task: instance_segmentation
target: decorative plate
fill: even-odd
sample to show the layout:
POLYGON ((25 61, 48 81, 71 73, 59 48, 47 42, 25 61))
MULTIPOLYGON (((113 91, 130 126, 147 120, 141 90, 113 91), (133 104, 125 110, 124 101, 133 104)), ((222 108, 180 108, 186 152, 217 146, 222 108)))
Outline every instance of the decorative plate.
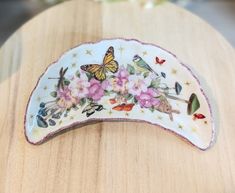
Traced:
POLYGON ((189 68, 183 64, 171 53, 153 44, 145 44, 135 40, 114 39, 112 40, 105 40, 95 43, 88 43, 82 44, 68 51, 56 62, 49 66, 40 78, 30 97, 25 117, 25 132, 28 142, 35 144, 39 144, 49 137, 60 131, 70 127, 94 120, 131 121, 141 121, 160 126, 181 136, 199 148, 204 150, 211 146, 213 142, 215 133, 213 125, 211 108, 198 80, 189 68))

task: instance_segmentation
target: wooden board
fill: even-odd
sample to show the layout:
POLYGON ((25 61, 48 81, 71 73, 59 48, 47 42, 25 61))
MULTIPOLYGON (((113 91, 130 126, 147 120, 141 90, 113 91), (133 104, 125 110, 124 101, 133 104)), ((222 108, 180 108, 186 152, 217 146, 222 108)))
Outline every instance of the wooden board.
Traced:
POLYGON ((196 193, 231 193, 235 192, 235 104, 234 100, 235 92, 235 51, 220 34, 202 20, 186 11, 171 4, 164 4, 148 11, 135 4, 122 3, 100 4, 84 0, 63 3, 46 11, 27 23, 12 36, 0 50, 0 151, 0 193, 95 193, 157 193, 181 193, 185 192, 196 193), (216 125, 219 130, 217 142, 210 150, 203 152, 190 145, 171 133, 145 123, 113 123, 103 122, 90 125, 64 133, 39 146, 33 146, 26 141, 23 129, 24 114, 29 96, 38 78, 48 65, 57 59, 65 51, 83 42, 99 40, 103 38, 116 38, 114 37, 135 38, 144 42, 155 43, 173 52, 184 62, 190 65, 199 77, 211 98, 216 116, 216 125))

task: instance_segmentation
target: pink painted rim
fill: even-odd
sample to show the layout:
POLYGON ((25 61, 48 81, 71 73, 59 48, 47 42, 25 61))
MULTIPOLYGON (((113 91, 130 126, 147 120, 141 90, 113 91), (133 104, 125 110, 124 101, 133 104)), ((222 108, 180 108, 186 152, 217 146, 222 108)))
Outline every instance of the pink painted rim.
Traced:
POLYGON ((85 42, 77 45, 64 52, 64 53, 60 55, 59 59, 58 59, 49 65, 48 66, 39 78, 34 88, 31 93, 27 104, 26 107, 24 119, 24 134, 26 138, 26 139, 30 144, 37 145, 41 144, 60 132, 61 131, 71 128, 77 125, 82 124, 88 123, 94 121, 117 121, 142 122, 158 126, 164 129, 165 130, 169 131, 184 140, 188 142, 199 149, 204 151, 210 148, 214 145, 216 138, 216 131, 213 117, 212 108, 210 104, 209 100, 204 91, 198 78, 187 65, 182 62, 181 61, 176 55, 169 51, 163 48, 162 47, 152 43, 144 43, 136 39, 116 38, 108 38, 106 39, 102 39, 98 41, 94 42, 85 42), (65 127, 63 127, 56 131, 50 133, 41 140, 35 143, 30 141, 26 133, 26 117, 28 109, 29 103, 31 99, 33 93, 37 87, 42 77, 47 71, 49 67, 58 62, 63 55, 73 49, 82 45, 89 44, 97 44, 103 41, 110 41, 112 40, 117 40, 132 41, 145 45, 153 46, 165 51, 175 57, 178 62, 189 71, 192 76, 194 77, 198 84, 200 89, 206 100, 209 107, 211 119, 212 131, 211 139, 208 146, 205 148, 201 148, 199 147, 195 144, 185 137, 171 130, 170 129, 154 123, 143 120, 137 119, 115 118, 109 118, 105 119, 93 118, 81 122, 77 121, 65 127))

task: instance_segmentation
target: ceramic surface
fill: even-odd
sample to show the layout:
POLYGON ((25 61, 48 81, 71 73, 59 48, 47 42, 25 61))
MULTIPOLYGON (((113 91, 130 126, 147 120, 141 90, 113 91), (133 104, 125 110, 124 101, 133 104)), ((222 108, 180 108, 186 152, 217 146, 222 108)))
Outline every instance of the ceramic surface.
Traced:
POLYGON ((198 80, 188 67, 183 64, 171 53, 159 47, 152 44, 145 44, 135 40, 114 39, 110 40, 105 40, 95 43, 84 43, 68 51, 61 56, 58 61, 49 66, 39 80, 30 97, 25 117, 25 132, 27 139, 30 143, 37 144, 42 142, 46 139, 62 130, 94 120, 131 121, 141 121, 160 126, 177 134, 186 139, 199 148, 204 150, 211 146, 213 142, 215 134, 210 106, 198 80))

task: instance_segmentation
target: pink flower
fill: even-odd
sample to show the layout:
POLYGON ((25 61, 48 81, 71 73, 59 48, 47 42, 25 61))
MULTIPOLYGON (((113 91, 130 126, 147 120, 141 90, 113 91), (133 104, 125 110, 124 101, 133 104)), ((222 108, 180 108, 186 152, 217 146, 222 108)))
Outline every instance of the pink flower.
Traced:
POLYGON ((135 96, 138 95, 140 95, 141 92, 146 92, 148 87, 150 84, 148 78, 144 79, 144 77, 140 75, 138 76, 134 75, 130 75, 128 79, 129 81, 127 85, 130 95, 131 94, 135 96))
POLYGON ((60 99, 57 101, 57 105, 62 108, 66 108, 66 109, 70 108, 75 104, 77 103, 77 99, 76 98, 72 96, 71 91, 68 87, 64 87, 64 89, 60 88, 57 92, 57 97, 60 99))
POLYGON ((120 87, 121 86, 127 82, 128 80, 128 78, 129 74, 127 70, 122 66, 123 67, 120 67, 119 71, 116 77, 117 79, 117 83, 120 87))
POLYGON ((136 98, 138 101, 141 107, 148 108, 153 107, 160 104, 160 100, 158 98, 154 98, 158 96, 158 92, 155 90, 151 88, 148 88, 146 92, 141 92, 139 96, 136 97, 136 98))
POLYGON ((90 87, 88 88, 89 94, 88 92, 88 97, 94 99, 92 100, 97 101, 101 99, 104 95, 104 91, 109 85, 108 81, 106 80, 101 83, 101 82, 93 78, 90 81, 90 87))
POLYGON ((117 72, 116 77, 111 79, 110 81, 113 91, 117 92, 124 93, 127 91, 126 83, 128 82, 128 78, 129 74, 127 70, 122 66, 121 68, 120 66, 118 73, 117 72))
POLYGON ((73 96, 78 98, 79 99, 86 97, 87 97, 89 91, 88 90, 88 89, 90 85, 90 82, 89 84, 88 79, 86 75, 84 74, 86 73, 81 73, 79 78, 77 77, 73 77, 71 82, 69 86, 69 87, 71 91, 73 96))

